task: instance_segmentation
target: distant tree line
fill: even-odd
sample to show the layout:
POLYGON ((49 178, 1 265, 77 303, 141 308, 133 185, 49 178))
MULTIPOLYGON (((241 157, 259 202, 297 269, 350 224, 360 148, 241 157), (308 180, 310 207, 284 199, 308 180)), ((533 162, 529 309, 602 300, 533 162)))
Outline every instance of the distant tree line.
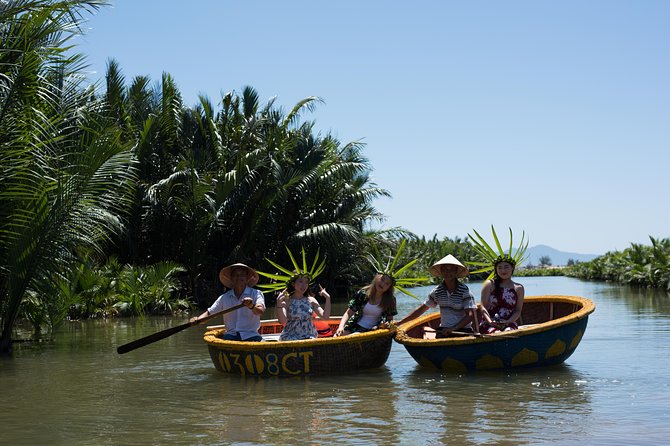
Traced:
POLYGON ((289 265, 285 245, 297 253, 303 245, 312 258, 318 251, 328 259, 328 268, 320 280, 344 294, 350 287, 369 282, 372 272, 365 255, 372 243, 392 248, 406 232, 399 229, 380 232, 367 229, 384 218, 373 206, 374 199, 390 195, 370 179, 371 167, 359 142, 342 143, 331 135, 314 132, 314 123, 301 118, 322 101, 309 96, 285 111, 272 99, 263 104, 252 87, 225 94, 215 105, 203 96, 195 107, 185 106, 175 80, 166 73, 157 85, 145 75, 126 81, 117 62, 109 61, 103 93, 83 83, 83 56, 67 50, 73 37, 80 34, 82 19, 106 3, 93 0, 22 0, 0 3, 0 303, 0 351, 9 351, 15 321, 22 317, 32 322, 38 335, 42 327, 51 329, 66 318, 177 311, 211 302, 219 292, 218 271, 226 264, 240 261, 268 271, 267 258, 289 265))
POLYGON ((670 239, 661 239, 650 237, 651 245, 633 244, 622 251, 609 252, 591 261, 578 263, 566 269, 566 275, 583 279, 609 281, 630 285, 670 289, 670 239))
MULTIPOLYGON (((372 203, 391 194, 371 181, 371 167, 358 141, 343 143, 331 135, 316 133, 313 122, 302 117, 323 101, 309 96, 285 111, 272 99, 263 104, 252 87, 225 94, 216 104, 201 96, 196 106, 185 105, 175 81, 167 72, 156 85, 145 75, 126 80, 117 62, 111 60, 107 67, 104 92, 83 83, 83 56, 67 50, 86 16, 106 3, 94 0, 17 0, 0 4, 0 352, 10 352, 14 326, 19 317, 31 322, 38 337, 66 319, 149 313, 171 313, 209 304, 219 292, 218 272, 224 265, 241 261, 263 270, 272 270, 266 258, 290 265, 285 246, 298 253, 303 246, 312 258, 318 252, 327 258, 327 269, 319 281, 344 298, 352 288, 367 284, 375 271, 366 258, 374 245, 390 255, 404 238, 409 239, 401 262, 419 258, 409 275, 426 275, 429 265, 449 253, 466 262, 477 258, 469 244, 460 239, 418 238, 401 227, 377 232, 369 227, 384 220, 372 203)), ((668 240, 652 240, 653 248, 637 246, 575 267, 575 276, 669 287, 668 240)))

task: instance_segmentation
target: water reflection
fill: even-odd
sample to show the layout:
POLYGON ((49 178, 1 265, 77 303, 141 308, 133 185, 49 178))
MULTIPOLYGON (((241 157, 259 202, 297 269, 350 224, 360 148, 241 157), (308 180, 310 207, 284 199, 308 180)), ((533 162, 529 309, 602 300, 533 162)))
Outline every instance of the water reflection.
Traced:
POLYGON ((391 373, 386 369, 352 376, 285 378, 287 379, 216 376, 216 391, 200 401, 203 414, 200 425, 203 434, 210 440, 223 443, 248 442, 263 444, 318 444, 333 443, 364 444, 399 444, 399 425, 388 420, 396 420, 395 405, 397 386, 392 381, 391 373))
POLYGON ((407 408, 401 415, 407 425, 424 437, 428 434, 434 441, 444 444, 534 444, 539 441, 564 438, 566 434, 581 429, 582 423, 573 417, 579 413, 581 418, 587 416, 591 408, 586 377, 568 366, 562 365, 538 370, 473 372, 463 375, 433 372, 418 368, 410 372, 405 378, 398 405, 407 408), (537 426, 543 423, 553 426, 550 432, 543 432, 538 437, 537 426))
MULTIPOLYGON (((0 388, 3 410, 0 444, 329 444, 566 444, 663 444, 670 435, 670 388, 665 371, 670 365, 670 344, 667 340, 670 300, 661 293, 560 278, 522 278, 528 294, 566 294, 590 297, 598 304, 580 346, 564 365, 547 368, 509 371, 476 372, 460 375, 421 369, 400 344, 394 344, 386 366, 363 374, 283 379, 262 379, 221 374, 214 369, 202 339, 204 327, 190 329, 154 344, 123 355, 116 355, 116 346, 185 321, 181 318, 149 318, 142 321, 87 321, 64 326, 55 343, 32 348, 18 346, 14 358, 0 358, 0 388)), ((419 305, 415 299, 399 297, 400 316, 419 305)), ((479 284, 468 285, 477 295, 479 284)), ((424 287, 422 297, 431 289, 424 287)))

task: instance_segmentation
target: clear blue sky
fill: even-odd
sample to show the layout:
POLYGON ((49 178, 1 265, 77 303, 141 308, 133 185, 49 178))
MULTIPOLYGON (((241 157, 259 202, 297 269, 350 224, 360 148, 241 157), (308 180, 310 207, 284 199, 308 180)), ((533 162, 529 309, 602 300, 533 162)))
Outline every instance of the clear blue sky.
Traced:
POLYGON ((305 118, 315 120, 320 131, 331 132, 343 142, 362 139, 373 168, 374 182, 392 192, 393 198, 376 201, 376 207, 388 217, 384 227, 401 226, 426 237, 464 236, 474 228, 488 234, 491 223, 501 232, 526 230, 531 245, 546 244, 563 251, 598 254, 640 243, 649 244, 648 236, 670 237, 670 62, 670 1, 623 1, 375 1, 196 1, 118 0, 89 19, 87 35, 79 40, 79 50, 87 55, 93 79, 102 79, 108 58, 117 59, 127 79, 146 74, 158 81, 164 71, 173 75, 188 106, 195 104, 199 93, 218 103, 222 93, 252 85, 265 100, 277 95, 277 103, 288 109, 304 96, 320 96, 326 102, 305 118))

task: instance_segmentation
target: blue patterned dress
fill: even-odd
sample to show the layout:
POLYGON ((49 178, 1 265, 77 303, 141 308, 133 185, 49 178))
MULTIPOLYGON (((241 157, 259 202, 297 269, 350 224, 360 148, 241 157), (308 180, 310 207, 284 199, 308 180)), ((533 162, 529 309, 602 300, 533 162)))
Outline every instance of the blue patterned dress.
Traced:
POLYGON ((302 298, 290 298, 287 314, 287 322, 280 336, 280 341, 293 340, 297 340, 315 338, 319 335, 313 321, 313 309, 307 297, 302 298))

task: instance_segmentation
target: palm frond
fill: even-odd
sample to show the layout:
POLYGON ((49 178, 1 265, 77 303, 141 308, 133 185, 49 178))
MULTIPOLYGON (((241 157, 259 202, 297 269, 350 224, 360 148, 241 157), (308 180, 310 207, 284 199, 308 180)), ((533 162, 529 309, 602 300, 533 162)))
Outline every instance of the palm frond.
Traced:
POLYGON ((487 279, 491 279, 495 274, 495 264, 501 261, 507 261, 515 266, 519 266, 526 260, 525 253, 529 242, 525 237, 525 231, 523 232, 518 246, 515 251, 513 247, 513 231, 509 227, 509 248, 507 252, 504 251, 497 234, 493 225, 491 225, 491 233, 497 250, 492 248, 490 244, 473 228, 474 236, 468 233, 468 241, 472 247, 484 261, 471 261, 465 262, 469 265, 483 267, 471 272, 471 274, 490 272, 487 279))

